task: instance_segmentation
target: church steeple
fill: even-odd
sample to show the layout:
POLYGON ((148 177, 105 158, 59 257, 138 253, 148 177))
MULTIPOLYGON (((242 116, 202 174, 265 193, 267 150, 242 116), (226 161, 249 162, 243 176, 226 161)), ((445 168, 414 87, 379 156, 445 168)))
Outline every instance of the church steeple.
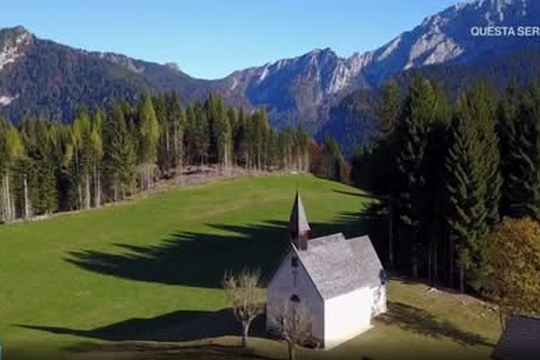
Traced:
POLYGON ((290 213, 289 229, 291 237, 291 240, 296 246, 299 250, 307 250, 307 242, 309 235, 310 228, 299 192, 297 191, 291 214, 290 213))

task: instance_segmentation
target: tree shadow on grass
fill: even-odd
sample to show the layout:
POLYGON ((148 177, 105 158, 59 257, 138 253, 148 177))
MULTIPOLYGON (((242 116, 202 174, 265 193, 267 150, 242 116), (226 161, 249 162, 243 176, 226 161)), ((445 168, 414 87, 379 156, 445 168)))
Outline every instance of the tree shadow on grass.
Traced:
MULTIPOLYGON (((287 226, 288 222, 271 220, 259 224, 242 226, 223 224, 207 224, 217 233, 178 232, 171 234, 169 238, 154 246, 141 246, 124 243, 114 245, 122 250, 118 253, 112 253, 90 250, 71 252, 65 260, 85 270, 126 279, 174 285, 184 285, 197 287, 218 288, 226 271, 237 271, 245 267, 261 268, 263 280, 267 280, 283 255, 289 242, 287 226)), ((341 213, 333 223, 312 223, 312 237, 341 232, 349 236, 356 236, 368 233, 370 219, 361 218, 359 213, 341 213)))
POLYGON ((395 325, 406 331, 418 333, 417 334, 438 339, 445 337, 464 345, 477 346, 475 345, 495 346, 486 339, 478 334, 462 330, 456 327, 451 323, 447 321, 441 321, 425 310, 399 302, 387 301, 388 312, 378 317, 376 321, 389 325, 395 325))
MULTIPOLYGON (((289 243, 287 222, 271 220, 253 225, 241 226, 226 224, 207 224, 218 234, 208 233, 182 232, 174 233, 157 245, 151 246, 139 246, 126 243, 114 244, 121 250, 118 254, 89 250, 69 253, 65 260, 83 269, 93 272, 125 279, 166 284, 216 288, 220 287, 220 283, 225 271, 235 271, 245 267, 260 268, 266 280, 278 264, 289 243)), ((190 341, 231 335, 236 336, 241 334, 240 325, 234 320, 230 308, 216 312, 196 311, 179 311, 148 319, 134 318, 91 330, 26 324, 16 326, 28 329, 95 339, 114 341, 190 341)), ((348 237, 370 234, 372 216, 361 216, 360 212, 344 212, 331 222, 325 223, 311 223, 311 238, 338 232, 342 232, 348 237)), ((255 337, 267 337, 264 318, 259 316, 252 326, 250 333, 255 337)))
MULTIPOLYGON (((156 341, 160 342, 189 341, 226 336, 239 336, 241 332, 241 326, 236 320, 231 309, 224 309, 216 312, 200 311, 178 311, 152 318, 133 318, 95 329, 85 330, 62 327, 27 325, 15 325, 23 328, 63 335, 70 335, 94 339, 113 341, 156 341)), ((268 337, 265 328, 265 320, 262 315, 254 320, 250 329, 250 336, 259 337, 268 337)))
MULTIPOLYGON (((59 335, 70 335, 89 339, 89 341, 77 343, 64 348, 65 352, 93 355, 97 358, 116 358, 115 353, 125 357, 132 354, 138 358, 151 359, 159 358, 192 359, 265 359, 252 351, 241 346, 239 337, 237 346, 233 343, 226 346, 211 343, 171 344, 175 342, 186 342, 228 336, 241 336, 241 326, 236 320, 231 309, 224 309, 216 312, 196 311, 178 311, 152 318, 134 318, 94 329, 86 330, 62 327, 27 325, 15 325, 22 328, 46 332, 59 335), (123 343, 109 344, 102 344, 91 342, 96 339, 123 343)), ((250 337, 276 339, 266 333, 264 316, 260 316, 252 322, 250 330, 250 337)), ((24 349, 21 354, 28 353, 24 349)))

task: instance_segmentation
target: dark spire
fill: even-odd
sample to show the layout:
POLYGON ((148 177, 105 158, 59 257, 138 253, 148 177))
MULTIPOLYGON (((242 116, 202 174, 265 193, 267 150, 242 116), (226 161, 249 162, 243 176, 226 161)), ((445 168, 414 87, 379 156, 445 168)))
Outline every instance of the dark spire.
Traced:
POLYGON ((290 215, 289 228, 291 235, 291 239, 298 249, 303 250, 307 250, 307 241, 310 229, 307 218, 301 198, 299 192, 297 191, 295 198, 294 204, 290 215))

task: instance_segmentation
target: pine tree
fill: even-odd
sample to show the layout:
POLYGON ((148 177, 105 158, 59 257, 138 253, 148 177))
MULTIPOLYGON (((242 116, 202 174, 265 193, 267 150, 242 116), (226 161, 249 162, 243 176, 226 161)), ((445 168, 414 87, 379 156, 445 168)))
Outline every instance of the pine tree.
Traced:
POLYGON ((9 125, 5 119, 0 116, 0 189, 0 220, 3 222, 8 222, 10 217, 9 214, 10 207, 5 185, 5 179, 8 167, 8 163, 7 154, 8 151, 7 146, 7 129, 9 125))
POLYGON ((100 207, 102 203, 102 186, 101 182, 102 176, 103 144, 102 133, 103 121, 101 109, 97 109, 94 114, 91 125, 90 141, 91 155, 91 165, 93 176, 94 207, 100 207))
POLYGON ((427 155, 426 151, 429 141, 429 132, 431 124, 436 121, 437 111, 437 104, 434 89, 427 79, 419 77, 411 82, 398 127, 397 134, 400 140, 398 146, 398 152, 396 156, 396 165, 399 181, 397 188, 400 219, 405 226, 408 234, 407 239, 409 243, 411 272, 414 276, 418 275, 421 240, 420 237, 422 228, 425 222, 426 206, 426 169, 427 155))
POLYGON ((527 87, 521 98, 518 118, 515 124, 517 139, 510 151, 510 159, 512 166, 512 172, 506 173, 505 179, 509 186, 508 200, 510 208, 510 214, 515 217, 529 216, 536 219, 540 219, 540 84, 536 82, 527 87))
POLYGON ((203 109, 200 103, 195 103, 193 107, 193 116, 191 126, 191 131, 193 139, 193 155, 199 162, 202 165, 206 164, 208 159, 210 146, 210 126, 207 114, 203 109))
POLYGON ((156 118, 159 125, 159 138, 157 144, 157 167, 162 175, 166 177, 170 177, 170 173, 173 167, 173 153, 171 144, 172 132, 172 124, 169 119, 168 102, 168 96, 164 93, 160 93, 159 95, 152 97, 152 103, 156 118))
POLYGON ((294 135, 292 129, 289 127, 287 127, 281 131, 278 136, 278 140, 282 165, 281 166, 287 170, 291 170, 293 165, 294 149, 294 135))
POLYGON ((392 186, 392 179, 396 178, 397 168, 392 160, 397 151, 397 138, 396 134, 401 110, 399 86, 395 80, 391 80, 383 85, 380 101, 377 108, 378 128, 380 135, 380 140, 372 147, 357 150, 350 175, 355 177, 354 181, 358 184, 359 180, 365 184, 369 183, 372 189, 375 187, 388 195, 389 199, 388 204, 388 213, 390 224, 388 240, 388 261, 392 266, 394 262, 394 239, 395 209, 396 199, 398 195, 396 186, 392 186), (365 166, 368 162, 369 169, 365 166), (386 166, 379 166, 384 163, 386 166))
POLYGON ((71 168, 73 173, 72 176, 73 182, 77 187, 77 200, 78 198, 77 208, 89 209, 91 202, 91 153, 92 151, 90 142, 91 128, 91 123, 88 114, 83 107, 79 112, 71 127, 71 143, 67 150, 66 159, 65 159, 67 166, 71 168))
POLYGON ((14 196, 13 172, 15 165, 24 155, 24 147, 18 132, 13 126, 0 119, 2 122, 0 125, 0 138, 3 144, 0 150, 0 154, 2 157, 0 168, 1 171, 0 176, 2 187, 1 200, 2 198, 2 221, 6 223, 14 221, 17 217, 17 211, 14 196))
POLYGON ((455 266, 459 269, 459 289, 464 292, 466 283, 477 291, 485 285, 487 273, 486 250, 486 234, 499 220, 499 213, 501 194, 501 186, 499 137, 497 131, 496 110, 493 93, 487 84, 481 82, 459 100, 453 117, 449 148, 445 162, 446 171, 445 184, 447 198, 445 202, 445 213, 448 229, 447 243, 448 279, 453 286, 455 266))
POLYGON ((186 112, 180 105, 180 103, 175 92, 173 91, 167 99, 167 115, 170 129, 172 126, 171 142, 172 140, 172 165, 175 169, 183 165, 184 151, 184 143, 183 141, 186 128, 186 112))
POLYGON ((113 201, 118 201, 123 199, 132 192, 134 183, 134 176, 136 159, 136 155, 134 141, 129 131, 121 104, 116 103, 109 108, 103 124, 103 145, 104 155, 103 162, 104 174, 110 199, 113 201))
POLYGON ((321 176, 337 181, 341 182, 345 180, 345 163, 340 147, 338 143, 334 138, 327 134, 323 142, 322 157, 322 164, 320 168, 322 171, 321 176))
MULTIPOLYGON (((486 218, 486 225, 490 228, 500 221, 499 210, 501 194, 502 179, 500 173, 500 162, 499 141, 497 131, 496 106, 494 92, 488 83, 478 83, 472 90, 468 96, 468 102, 472 117, 475 121, 479 128, 478 132, 482 146, 482 152, 484 155, 481 160, 482 176, 485 181, 485 205, 487 213, 486 218)), ((484 232, 487 233, 488 229, 484 232)))
POLYGON ((265 110, 256 110, 252 116, 249 126, 251 131, 249 131, 251 152, 256 160, 256 167, 258 171, 262 170, 264 161, 264 157, 267 144, 267 139, 269 128, 267 114, 265 110))
POLYGON ((377 110, 379 131, 384 139, 392 136, 395 133, 398 122, 400 110, 400 97, 398 83, 394 80, 390 80, 383 86, 382 91, 381 99, 377 110))
POLYGON ((139 165, 139 176, 140 186, 143 190, 153 186, 154 172, 156 165, 158 148, 157 149, 160 132, 160 127, 156 115, 152 101, 150 96, 144 96, 140 101, 138 107, 138 119, 139 131, 138 135, 139 143, 138 151, 139 165))
POLYGON ((518 163, 520 158, 519 153, 521 146, 519 139, 519 126, 518 122, 520 109, 520 99, 518 91, 518 85, 514 79, 507 88, 498 106, 497 112, 498 122, 498 133, 500 144, 501 170, 503 181, 501 191, 501 204, 500 208, 501 214, 510 216, 515 213, 519 215, 519 205, 515 202, 519 200, 522 186, 521 173, 518 163))
POLYGON ((217 161, 227 173, 229 169, 231 161, 232 151, 232 131, 231 126, 223 101, 220 97, 210 96, 205 105, 209 123, 211 129, 212 147, 212 151, 215 155, 217 161))
POLYGON ((437 281, 440 272, 439 263, 442 260, 440 254, 440 249, 444 249, 445 229, 445 220, 443 215, 445 178, 444 159, 447 151, 448 135, 448 130, 450 126, 451 116, 451 109, 448 103, 442 84, 438 83, 433 85, 435 101, 434 106, 433 120, 430 124, 428 130, 428 142, 426 148, 426 158, 424 172, 425 172, 426 186, 424 190, 424 196, 425 202, 423 219, 425 224, 424 233, 427 238, 424 242, 426 247, 423 265, 427 268, 428 279, 433 283, 437 281))
POLYGON ((250 149, 248 128, 247 117, 244 113, 243 109, 240 109, 234 130, 234 152, 236 159, 236 163, 245 167, 248 168, 250 167, 250 149))
MULTIPOLYGON (((293 134, 293 145, 292 149, 295 163, 296 170, 301 171, 308 171, 310 167, 309 158, 309 136, 301 124, 297 126, 297 127, 293 134)), ((332 148, 332 157, 338 161, 342 150, 338 146, 332 148)), ((338 166, 343 166, 343 172, 344 170, 344 161, 342 165, 341 162, 338 166)), ((336 170, 341 174, 342 174, 341 170, 336 170)), ((340 181, 344 179, 340 176, 340 181)), ((333 175, 337 175, 337 171, 336 173, 333 175)))
POLYGON ((23 120, 22 125, 22 130, 26 145, 28 156, 32 159, 36 169, 35 178, 31 180, 33 191, 31 191, 31 203, 36 214, 50 214, 57 210, 58 206, 58 194, 56 186, 56 176, 59 165, 56 160, 55 153, 53 128, 50 124, 43 120, 34 118, 28 118, 23 120))

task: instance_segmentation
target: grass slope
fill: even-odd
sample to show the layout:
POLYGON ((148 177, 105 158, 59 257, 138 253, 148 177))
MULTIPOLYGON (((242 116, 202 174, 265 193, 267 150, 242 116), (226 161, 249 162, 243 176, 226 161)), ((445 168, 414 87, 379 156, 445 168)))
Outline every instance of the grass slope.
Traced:
MULTIPOLYGON (((247 266, 259 266, 269 275, 281 255, 287 240, 286 225, 296 185, 300 186, 314 236, 336 231, 351 235, 369 232, 368 224, 361 223, 359 215, 368 205, 355 189, 309 176, 271 176, 267 177, 234 179, 192 188, 180 189, 122 205, 57 217, 51 220, 0 227, 0 342, 4 347, 7 358, 71 354, 85 343, 99 343, 105 340, 194 340, 211 337, 230 343, 230 329, 221 329, 219 318, 228 304, 218 285, 223 272, 247 266), (200 317, 208 322, 195 330, 190 324, 200 317), (165 330, 176 324, 184 327, 173 335, 165 330)), ((398 351, 411 358, 426 345, 435 354, 442 351, 465 356, 486 356, 491 349, 483 343, 492 343, 498 335, 497 322, 492 314, 479 316, 481 306, 473 299, 439 293, 429 293, 423 285, 394 281, 390 288, 390 313, 377 321, 374 329, 330 352, 306 352, 304 357, 339 358, 367 356, 375 359, 389 358, 398 351)), ((263 355, 284 352, 284 345, 265 339, 254 339, 255 350, 263 355)))

